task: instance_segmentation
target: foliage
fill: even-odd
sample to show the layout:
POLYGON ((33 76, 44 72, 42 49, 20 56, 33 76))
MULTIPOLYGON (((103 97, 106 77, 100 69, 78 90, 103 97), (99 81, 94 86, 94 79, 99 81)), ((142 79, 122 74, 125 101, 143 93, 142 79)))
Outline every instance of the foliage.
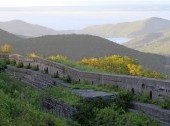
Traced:
POLYGON ((16 61, 14 60, 10 60, 10 64, 12 65, 16 65, 16 61))
POLYGON ((64 56, 57 54, 59 55, 51 56, 50 56, 46 59, 54 61, 61 63, 68 61, 68 58, 64 56))
POLYGON ((16 64, 17 68, 23 68, 24 66, 25 65, 21 62, 20 62, 16 64))
POLYGON ((39 69, 40 68, 36 65, 32 65, 34 66, 31 66, 31 69, 35 71, 38 71, 39 69))
POLYGON ((3 44, 5 45, 0 46, 0 52, 2 53, 6 53, 7 54, 12 52, 13 50, 13 49, 12 45, 8 44, 3 44))
POLYGON ((24 65, 24 68, 27 69, 31 69, 31 65, 29 63, 28 65, 24 65))
POLYGON ((141 114, 137 114, 129 112, 124 111, 123 109, 115 104, 113 104, 109 107, 105 107, 104 109, 100 110, 98 114, 97 113, 96 123, 97 125, 104 126, 158 126, 161 125, 157 122, 153 120, 148 118, 148 117, 141 114))
POLYGON ((162 103, 161 101, 160 105, 161 107, 165 109, 170 109, 170 98, 165 99, 162 103))
POLYGON ((6 67, 6 63, 5 60, 0 60, 0 73, 2 70, 3 72, 6 67))
POLYGON ((26 85, 21 82, 16 80, 8 75, 4 73, 0 73, 0 121, 0 125, 5 126, 31 125, 35 126, 40 126, 51 125, 49 124, 56 126, 66 126, 68 125, 66 121, 54 116, 50 114, 45 113, 41 111, 40 110, 41 101, 43 93, 41 90, 38 90, 26 85))
POLYGON ((38 58, 42 57, 40 54, 34 53, 30 53, 25 56, 34 58, 38 57, 38 58))
POLYGON ((94 67, 83 65, 78 62, 72 61, 66 57, 61 55, 57 55, 55 56, 51 56, 47 57, 47 59, 58 63, 61 63, 67 66, 78 69, 84 71, 89 71, 92 72, 90 71, 97 72, 101 72, 103 71, 94 68, 94 67))
POLYGON ((110 56, 109 56, 98 58, 92 58, 86 59, 88 58, 84 58, 79 62, 83 65, 91 66, 98 69, 102 70, 106 72, 119 74, 123 74, 136 76, 140 76, 156 78, 165 78, 164 76, 157 72, 153 72, 145 69, 140 65, 137 62, 137 61, 126 56, 114 55, 110 56))
POLYGON ((7 95, 1 90, 0 91, 0 121, 0 125, 5 126, 13 126, 24 125, 22 126, 29 125, 44 126, 46 125, 53 124, 53 126, 59 125, 60 126, 67 126, 67 124, 65 121, 55 117, 52 115, 46 113, 40 112, 42 111, 37 110, 31 106, 31 105, 24 102, 18 99, 16 99, 12 98, 7 95))
POLYGON ((151 119, 146 116, 139 113, 140 114, 132 113, 127 111, 116 103, 114 103, 108 104, 102 101, 98 100, 96 101, 92 101, 88 103, 81 104, 79 108, 78 107, 78 112, 75 116, 74 119, 78 121, 82 126, 87 126, 85 125, 92 126, 131 126, 160 126, 160 124, 158 122, 151 119))
POLYGON ((92 89, 97 91, 110 92, 110 93, 114 92, 118 92, 122 90, 124 90, 117 87, 118 86, 110 85, 105 85, 107 84, 103 85, 93 85, 85 82, 79 83, 78 84, 73 82, 70 86, 71 88, 76 89, 92 89))
POLYGON ((70 105, 75 105, 79 103, 80 103, 81 99, 80 97, 76 95, 71 93, 69 89, 61 87, 57 86, 59 87, 54 86, 56 87, 49 87, 49 88, 45 90, 45 95, 55 98, 57 98, 57 99, 66 103, 70 105))

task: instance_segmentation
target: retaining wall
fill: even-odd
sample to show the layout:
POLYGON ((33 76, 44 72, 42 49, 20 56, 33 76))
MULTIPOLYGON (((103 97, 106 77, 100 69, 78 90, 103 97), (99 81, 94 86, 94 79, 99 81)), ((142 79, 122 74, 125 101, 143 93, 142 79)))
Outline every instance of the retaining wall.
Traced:
POLYGON ((50 112, 63 118, 72 118, 73 116, 77 111, 76 107, 70 106, 62 102, 57 100, 57 99, 50 98, 48 97, 44 97, 42 101, 43 101, 42 105, 42 109, 45 111, 50 112))
POLYGON ((85 72, 66 66, 65 65, 39 58, 30 58, 24 57, 20 55, 16 54, 11 54, 10 56, 9 54, 9 59, 16 60, 17 64, 19 62, 23 62, 25 66, 26 65, 30 64, 31 65, 37 65, 39 66, 39 70, 43 71, 46 69, 50 75, 51 74, 58 73, 60 77, 67 77, 69 76, 72 80, 79 81, 88 81, 89 83, 96 84, 106 84, 113 85, 124 88, 128 89, 135 93, 140 93, 147 92, 150 96, 151 98, 159 100, 162 100, 166 98, 170 97, 170 80, 163 80, 147 78, 132 76, 120 75, 116 75, 102 74, 90 72, 85 72))
POLYGON ((136 110, 141 111, 143 113, 156 118, 157 119, 162 120, 160 121, 164 121, 167 122, 170 126, 170 110, 168 110, 162 109, 156 106, 157 105, 143 103, 135 102, 133 102, 131 108, 135 109, 136 110))

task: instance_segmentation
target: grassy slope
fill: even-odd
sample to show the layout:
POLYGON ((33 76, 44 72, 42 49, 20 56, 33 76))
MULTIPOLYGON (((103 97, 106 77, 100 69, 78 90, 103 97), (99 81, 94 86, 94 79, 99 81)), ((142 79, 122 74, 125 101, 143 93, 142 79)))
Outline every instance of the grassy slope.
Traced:
POLYGON ((0 125, 5 126, 18 126, 20 125, 25 126, 29 125, 36 126, 55 125, 53 126, 66 126, 68 125, 66 120, 60 118, 47 113, 42 112, 40 107, 41 105, 41 100, 43 95, 42 91, 35 89, 21 82, 16 80, 8 75, 4 73, 0 73, 0 120, 0 125))
POLYGON ((124 44, 126 46, 131 48, 136 49, 140 51, 146 52, 150 52, 160 54, 168 54, 169 56, 170 52, 169 48, 170 40, 170 30, 169 30, 167 31, 166 31, 158 33, 153 33, 145 35, 139 36, 132 40, 124 44))

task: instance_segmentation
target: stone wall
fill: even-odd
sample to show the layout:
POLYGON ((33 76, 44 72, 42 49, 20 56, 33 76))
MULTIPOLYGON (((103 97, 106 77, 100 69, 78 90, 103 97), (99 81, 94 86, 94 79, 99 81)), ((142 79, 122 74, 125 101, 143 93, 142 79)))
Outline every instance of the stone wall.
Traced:
POLYGON ((136 110, 141 111, 143 113, 153 117, 160 120, 161 121, 163 121, 169 124, 170 126, 170 110, 168 110, 162 109, 154 105, 150 104, 135 102, 133 102, 131 108, 135 109, 136 110))
POLYGON ((44 97, 42 101, 43 101, 42 104, 42 109, 45 111, 50 112, 63 118, 72 118, 73 116, 77 111, 76 107, 70 106, 60 101, 59 101, 56 99, 48 97, 44 97))
POLYGON ((15 77, 20 80, 23 81, 28 84, 35 87, 43 89, 53 85, 56 85, 56 80, 52 78, 51 77, 50 75, 46 74, 44 74, 38 71, 34 71, 30 69, 18 68, 17 68, 13 66, 8 65, 6 71, 7 72, 15 77))
POLYGON ((9 55, 7 54, 0 54, 0 59, 8 59, 9 57, 9 55))
POLYGON ((23 62, 25 66, 26 65, 28 64, 33 65, 38 65, 41 72, 42 71, 47 70, 49 74, 51 74, 58 73, 60 77, 67 77, 69 76, 72 80, 79 81, 88 81, 89 83, 96 84, 106 84, 113 85, 124 88, 128 89, 135 93, 140 93, 147 92, 150 96, 152 98, 161 100, 166 98, 170 96, 170 80, 163 80, 155 79, 140 77, 132 76, 120 75, 116 75, 102 74, 90 72, 85 72, 66 66, 65 65, 39 58, 27 58, 17 54, 13 54, 9 56, 9 58, 17 61, 18 62, 23 62))

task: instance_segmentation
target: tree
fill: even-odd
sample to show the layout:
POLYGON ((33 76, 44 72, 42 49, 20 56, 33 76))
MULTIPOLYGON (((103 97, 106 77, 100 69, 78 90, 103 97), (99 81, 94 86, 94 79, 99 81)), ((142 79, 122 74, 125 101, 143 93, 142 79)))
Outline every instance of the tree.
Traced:
POLYGON ((12 52, 13 50, 13 49, 12 45, 8 44, 3 44, 5 45, 0 46, 0 52, 3 53, 7 53, 7 54, 12 52))

